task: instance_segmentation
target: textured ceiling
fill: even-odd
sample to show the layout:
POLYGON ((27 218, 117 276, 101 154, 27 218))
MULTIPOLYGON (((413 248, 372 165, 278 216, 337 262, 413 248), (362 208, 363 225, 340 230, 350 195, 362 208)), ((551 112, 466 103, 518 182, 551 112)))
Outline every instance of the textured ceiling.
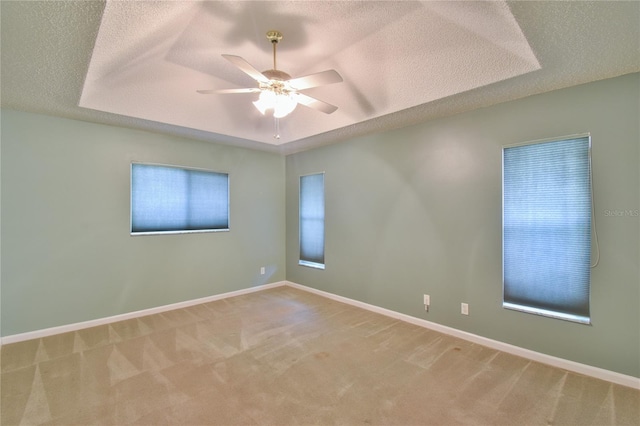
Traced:
POLYGON ((277 152, 288 153, 345 140, 351 137, 391 129, 555 89, 640 71, 640 2, 634 2, 316 2, 216 2, 66 1, 62 2, 1 1, 1 93, 2 107, 128 127, 277 152), (264 34, 269 29, 279 29, 285 36, 278 49, 278 67, 295 77, 335 68, 345 82, 304 91, 310 95, 339 107, 331 116, 300 106, 291 115, 280 120, 281 139, 274 139, 273 119, 259 114, 251 104, 256 95, 199 95, 195 90, 254 87, 256 83, 220 56, 224 53, 241 56, 259 70, 271 69, 271 47, 264 34))
POLYGON ((79 106, 273 144, 283 144, 381 116, 539 69, 539 65, 506 4, 499 2, 484 3, 358 2, 286 2, 272 3, 182 2, 160 3, 110 1, 106 5, 79 106), (295 77, 336 68, 345 82, 306 91, 339 107, 335 113, 329 115, 301 107, 280 122, 281 139, 273 138, 274 118, 261 115, 251 104, 257 94, 202 96, 196 89, 220 89, 258 86, 253 80, 221 57, 220 53, 232 53, 243 57, 261 70, 271 69, 272 47, 264 34, 273 27, 286 35, 279 47, 278 67, 295 77))

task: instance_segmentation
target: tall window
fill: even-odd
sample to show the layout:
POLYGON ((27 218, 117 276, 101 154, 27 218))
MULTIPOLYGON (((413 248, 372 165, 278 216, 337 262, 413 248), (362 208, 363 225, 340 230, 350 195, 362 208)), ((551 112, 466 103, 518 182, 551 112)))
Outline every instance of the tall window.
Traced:
POLYGON ((302 265, 324 269, 325 265, 324 254, 324 173, 300 176, 299 219, 299 235, 300 251, 299 264, 302 265))
POLYGON ((131 234, 220 231, 229 229, 229 205, 228 174, 195 169, 188 169, 170 166, 133 163, 131 167, 131 234))
POLYGON ((590 136, 503 148, 503 306, 507 308, 584 323, 590 323, 589 294, 590 290, 591 212, 590 152, 590 136))

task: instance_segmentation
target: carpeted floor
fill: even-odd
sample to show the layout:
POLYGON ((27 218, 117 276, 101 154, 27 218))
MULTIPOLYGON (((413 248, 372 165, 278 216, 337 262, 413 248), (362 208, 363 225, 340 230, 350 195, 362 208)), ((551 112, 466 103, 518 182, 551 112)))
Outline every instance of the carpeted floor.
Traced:
POLYGON ((478 424, 483 425, 587 425, 640 424, 640 391, 553 368, 288 287, 279 288, 69 333, 3 346, 1 354, 1 425, 29 424, 90 425, 96 424, 249 425, 363 424, 430 425, 478 424))

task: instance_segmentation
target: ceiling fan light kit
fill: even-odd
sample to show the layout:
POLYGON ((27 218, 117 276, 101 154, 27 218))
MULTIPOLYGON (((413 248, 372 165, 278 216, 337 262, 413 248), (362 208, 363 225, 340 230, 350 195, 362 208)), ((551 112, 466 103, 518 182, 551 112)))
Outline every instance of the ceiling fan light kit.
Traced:
POLYGON ((280 93, 270 90, 263 90, 260 94, 258 100, 252 103, 264 116, 267 111, 268 110, 272 109, 274 118, 281 118, 286 116, 292 112, 297 106, 297 102, 292 95, 294 94, 280 93))
POLYGON ((269 111, 273 111, 273 117, 277 119, 286 116, 295 110, 298 103, 325 113, 330 114, 337 110, 335 106, 301 93, 302 90, 328 84, 343 82, 342 77, 334 70, 329 70, 294 79, 287 73, 277 69, 276 57, 277 53, 277 45, 283 37, 279 31, 269 30, 266 34, 268 40, 273 44, 273 69, 260 72, 245 60, 239 56, 223 54, 222 56, 252 78, 258 83, 258 88, 253 88, 210 90, 198 90, 200 94, 259 93, 258 99, 252 103, 260 113, 264 115, 269 111))

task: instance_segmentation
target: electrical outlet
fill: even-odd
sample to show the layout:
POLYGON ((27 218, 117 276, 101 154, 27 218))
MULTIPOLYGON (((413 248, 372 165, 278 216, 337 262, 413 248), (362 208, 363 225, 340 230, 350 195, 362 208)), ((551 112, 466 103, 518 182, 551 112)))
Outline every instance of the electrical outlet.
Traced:
POLYGON ((424 294, 423 301, 425 306, 426 305, 430 305, 430 295, 424 294))
POLYGON ((461 303, 461 314, 465 315, 469 315, 469 308, 467 303, 461 303))
POLYGON ((261 267, 260 270, 260 274, 263 275, 265 274, 265 267, 261 267))

